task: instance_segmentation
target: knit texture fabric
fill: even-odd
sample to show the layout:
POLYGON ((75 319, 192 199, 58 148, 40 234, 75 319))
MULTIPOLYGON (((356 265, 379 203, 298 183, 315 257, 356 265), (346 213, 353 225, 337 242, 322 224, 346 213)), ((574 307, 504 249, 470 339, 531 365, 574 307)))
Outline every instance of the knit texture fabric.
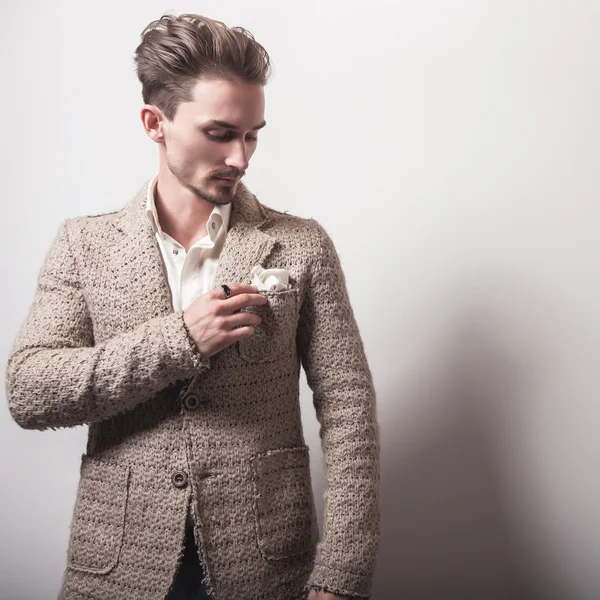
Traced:
POLYGON ((311 587, 368 599, 376 560, 379 538, 379 439, 373 383, 338 256, 329 235, 317 221, 281 213, 265 206, 241 183, 233 202, 229 229, 213 285, 250 282, 253 266, 288 269, 291 289, 264 292, 269 303, 251 308, 264 318, 253 335, 203 360, 188 334, 180 311, 175 313, 155 236, 145 213, 146 183, 124 208, 112 213, 63 220, 41 269, 33 305, 14 342, 7 365, 6 390, 11 415, 23 428, 42 429, 89 424, 87 447, 83 457, 60 596, 64 600, 162 600, 169 590, 183 552, 187 504, 191 498, 195 534, 206 575, 206 584, 216 600, 305 600, 311 587), (327 483, 323 535, 320 542, 311 482, 309 451, 303 436, 299 402, 299 367, 305 370, 320 428, 327 483))

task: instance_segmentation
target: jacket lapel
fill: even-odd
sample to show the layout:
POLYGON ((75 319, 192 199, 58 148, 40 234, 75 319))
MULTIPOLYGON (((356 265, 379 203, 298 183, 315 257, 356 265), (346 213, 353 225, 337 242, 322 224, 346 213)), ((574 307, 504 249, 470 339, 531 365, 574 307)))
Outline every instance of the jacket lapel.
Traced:
MULTIPOLYGON (((119 264, 115 274, 122 277, 122 266, 126 267, 127 279, 125 288, 130 296, 130 306, 137 308, 135 318, 143 321, 172 312, 172 300, 167 275, 160 250, 146 210, 148 181, 146 182, 112 223, 118 232, 116 247, 119 264)), ((278 240, 260 229, 270 220, 264 208, 244 184, 240 182, 233 201, 226 238, 220 256, 213 287, 223 284, 251 283, 251 270, 256 263, 263 266, 278 240)))
POLYGON ((112 222, 117 238, 111 253, 112 262, 109 266, 113 271, 115 277, 121 284, 122 293, 127 296, 126 304, 131 310, 129 317, 133 325, 173 312, 171 293, 160 250, 151 224, 146 213, 147 187, 149 182, 146 182, 112 222))
POLYGON ((228 230, 225 242, 221 252, 213 287, 217 287, 223 284, 242 283, 251 283, 251 269, 258 264, 263 266, 278 240, 261 230, 270 219, 264 208, 250 191, 240 182, 233 202, 228 230))

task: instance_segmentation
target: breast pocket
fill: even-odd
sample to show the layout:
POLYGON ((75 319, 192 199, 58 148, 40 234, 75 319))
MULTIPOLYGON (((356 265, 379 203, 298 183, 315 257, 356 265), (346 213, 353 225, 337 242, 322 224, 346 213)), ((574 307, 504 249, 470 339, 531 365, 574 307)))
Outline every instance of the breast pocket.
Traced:
POLYGON ((293 288, 288 290, 276 291, 262 291, 261 293, 267 296, 268 301, 265 305, 247 307, 241 310, 255 313, 261 316, 262 322, 254 327, 254 333, 249 337, 238 342, 239 354, 245 361, 255 363, 272 361, 295 351, 295 340, 298 316, 298 288, 293 288))
POLYGON ((82 456, 81 473, 71 527, 67 558, 68 568, 99 574, 106 574, 116 566, 122 546, 128 490, 129 467, 98 461, 86 455, 82 456))

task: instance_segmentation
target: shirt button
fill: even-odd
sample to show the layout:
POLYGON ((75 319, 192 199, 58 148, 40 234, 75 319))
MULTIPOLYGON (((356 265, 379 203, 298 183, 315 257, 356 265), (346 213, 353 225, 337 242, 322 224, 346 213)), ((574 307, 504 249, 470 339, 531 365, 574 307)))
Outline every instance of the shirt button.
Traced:
POLYGON ((171 477, 173 485, 178 488, 185 488, 188 482, 188 477, 185 471, 179 470, 174 471, 171 477))
POLYGON ((211 225, 212 229, 215 229, 216 227, 216 222, 213 221, 211 225))
POLYGON ((179 251, 177 250, 179 249, 173 249, 173 254, 176 255, 177 255, 179 251))
POLYGON ((188 410, 195 410, 199 407, 200 403, 199 397, 193 394, 189 394, 184 397, 183 402, 184 407, 188 410))

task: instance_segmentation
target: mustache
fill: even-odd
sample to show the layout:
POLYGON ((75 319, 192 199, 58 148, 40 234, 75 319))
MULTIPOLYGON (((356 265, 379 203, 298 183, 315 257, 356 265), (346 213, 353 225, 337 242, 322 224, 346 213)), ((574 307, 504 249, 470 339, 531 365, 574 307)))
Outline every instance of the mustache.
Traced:
POLYGON ((217 171, 212 174, 211 177, 232 178, 241 178, 244 174, 244 172, 240 171, 236 169, 237 170, 231 171, 217 171))

